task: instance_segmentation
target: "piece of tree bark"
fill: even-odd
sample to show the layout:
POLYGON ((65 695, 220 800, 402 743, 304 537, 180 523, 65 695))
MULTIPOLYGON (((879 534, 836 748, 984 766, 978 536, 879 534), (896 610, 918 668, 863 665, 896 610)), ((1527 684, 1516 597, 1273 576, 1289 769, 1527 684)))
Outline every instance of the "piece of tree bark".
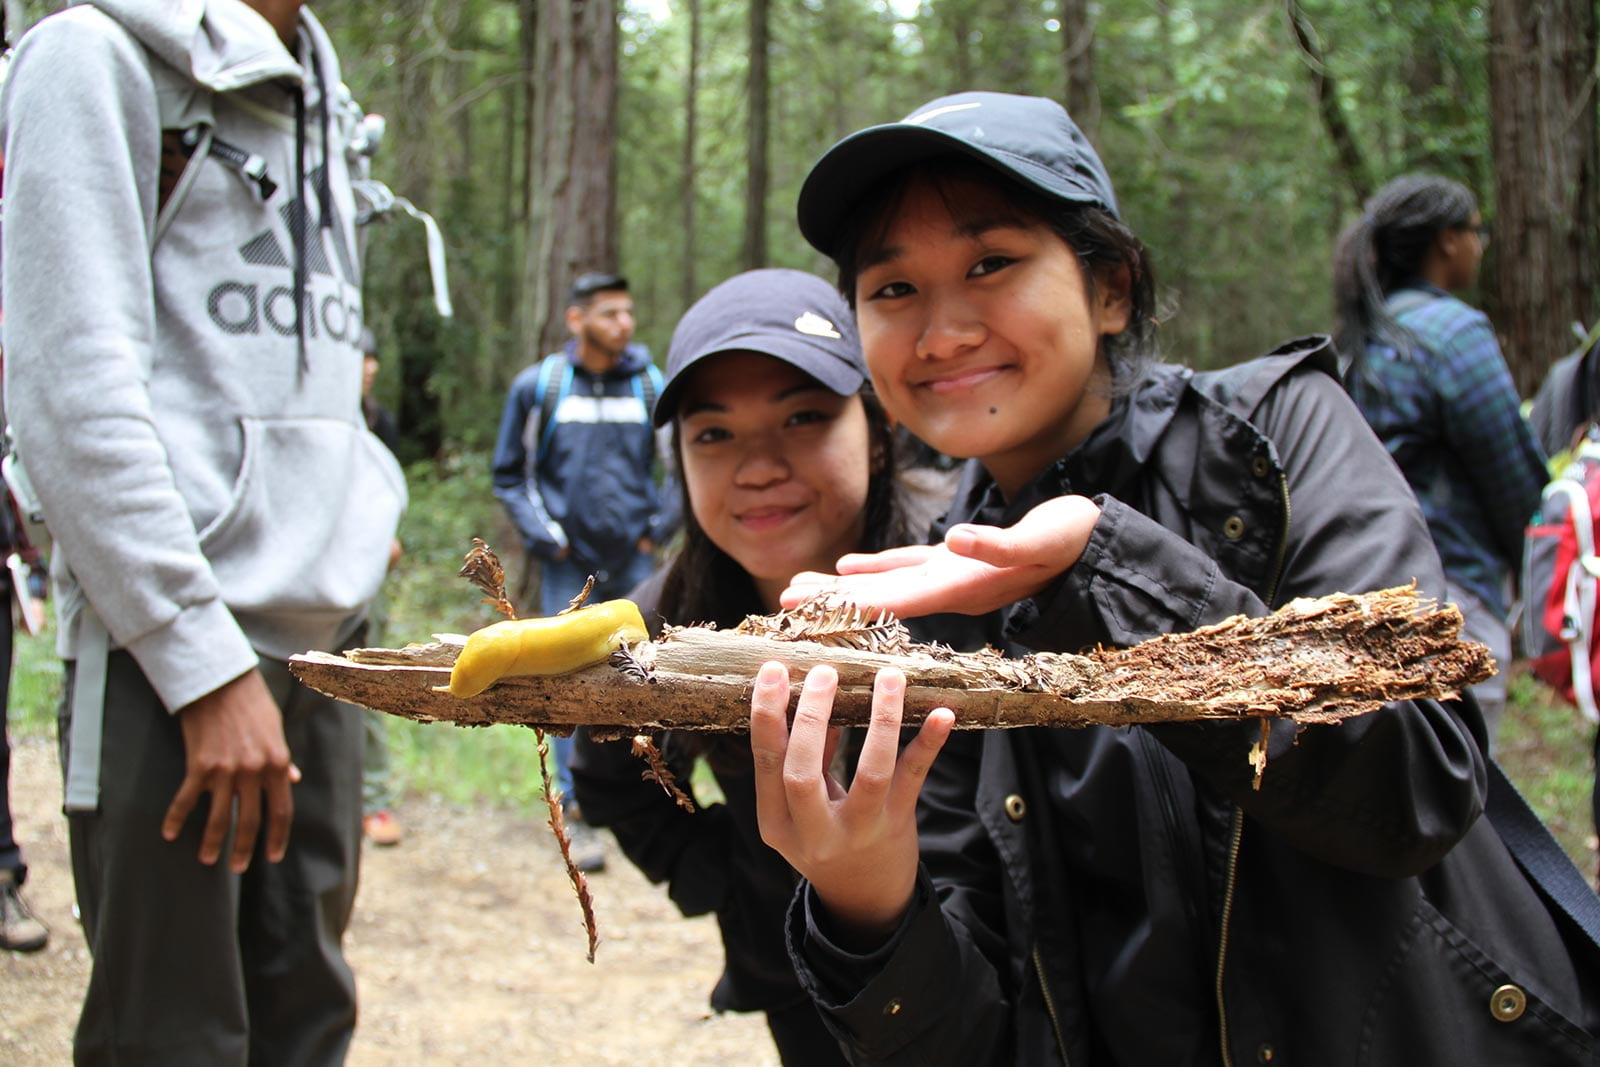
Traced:
POLYGON ((873 678, 881 667, 896 666, 907 675, 906 720, 915 724, 936 706, 954 709, 958 728, 1113 725, 1175 721, 1287 718, 1303 723, 1336 721, 1375 710, 1392 699, 1448 697, 1494 673, 1486 647, 1459 639, 1461 616, 1452 604, 1436 607, 1404 587, 1371 593, 1296 600, 1268 617, 1236 617, 1189 633, 1166 635, 1125 649, 1097 651, 1089 656, 1043 654, 1009 660, 992 651, 960 653, 921 644, 884 652, 698 628, 675 629, 604 664, 563 676, 505 678, 477 697, 462 700, 436 688, 446 685, 461 638, 399 650, 365 649, 339 656, 314 652, 292 658, 291 670, 311 688, 352 703, 420 721, 446 721, 465 726, 516 723, 562 733, 579 724, 620 736, 656 729, 746 730, 751 683, 761 663, 775 658, 790 665, 796 698, 806 670, 817 663, 831 663, 841 675, 833 719, 840 725, 867 723, 873 678))

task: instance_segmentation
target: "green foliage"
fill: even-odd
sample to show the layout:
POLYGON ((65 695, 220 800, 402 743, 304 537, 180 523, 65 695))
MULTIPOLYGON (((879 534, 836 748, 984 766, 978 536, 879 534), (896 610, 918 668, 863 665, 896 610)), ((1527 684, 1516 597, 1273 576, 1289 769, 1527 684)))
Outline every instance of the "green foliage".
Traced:
POLYGON ((31 636, 19 632, 14 635, 13 660, 7 712, 12 729, 20 736, 55 736, 57 714, 63 686, 63 666, 55 651, 55 634, 53 610, 46 610, 46 627, 39 634, 31 636))
POLYGON ((1595 778, 1593 755, 1595 728, 1586 723, 1581 714, 1524 670, 1512 674, 1509 698, 1498 741, 1498 757, 1504 769, 1585 875, 1592 878, 1597 867, 1591 799, 1595 778))

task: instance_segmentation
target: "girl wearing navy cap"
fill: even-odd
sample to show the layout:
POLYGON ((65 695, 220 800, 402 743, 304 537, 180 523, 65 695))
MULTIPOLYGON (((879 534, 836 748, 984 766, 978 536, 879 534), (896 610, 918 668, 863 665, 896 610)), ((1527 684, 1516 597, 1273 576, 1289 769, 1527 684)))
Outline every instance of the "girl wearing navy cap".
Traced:
MULTIPOLYGON (((666 379, 654 412, 657 425, 670 424, 685 495, 684 545, 668 566, 631 594, 650 623, 738 625, 747 615, 778 611, 780 594, 798 571, 827 569, 844 553, 876 550, 920 537, 944 498, 930 502, 898 477, 889 423, 868 384, 849 310, 832 286, 815 276, 792 270, 759 270, 735 276, 708 292, 679 321, 669 351, 666 379)), ((652 881, 668 883, 671 898, 686 916, 715 912, 723 935, 727 964, 710 1000, 717 1010, 764 1011, 783 1063, 803 1067, 846 1062, 797 979, 783 943, 782 917, 798 878, 782 857, 762 843, 757 829, 750 749, 742 738, 712 739, 691 732, 666 734, 658 743, 685 789, 697 754, 706 756, 725 798, 723 803, 686 812, 655 783, 641 780, 642 764, 625 743, 602 744, 580 734, 572 767, 575 793, 588 821, 611 829, 626 854, 652 881)))
MULTIPOLYGON (((787 670, 767 664, 753 691, 752 740, 762 835, 806 877, 786 920, 801 979, 856 1063, 918 1064, 1581 1063, 1598 1055, 1593 945, 1570 946, 1486 818, 1483 722, 1472 701, 1403 700, 1334 728, 1273 724, 1261 788, 1251 788, 1258 723, 951 733, 952 713, 935 709, 903 752, 896 746, 905 679, 886 671, 877 684, 877 710, 848 791, 822 765, 835 675, 826 666, 810 672, 792 727, 786 724, 787 670)), ((1292 598, 1416 583, 1434 597, 1446 588, 1413 494, 1340 387, 1327 339, 1309 337, 1227 370, 1204 373, 1150 361, 1154 291, 1149 255, 1122 220, 1103 164, 1064 111, 1050 100, 965 92, 842 140, 813 168, 800 197, 801 230, 838 264, 875 388, 893 417, 943 453, 969 458, 948 524, 934 545, 840 559, 837 573, 797 576, 785 604, 826 588, 910 618, 939 610, 972 614, 969 639, 1021 652, 1123 646, 1242 614, 1262 615, 1292 598)))

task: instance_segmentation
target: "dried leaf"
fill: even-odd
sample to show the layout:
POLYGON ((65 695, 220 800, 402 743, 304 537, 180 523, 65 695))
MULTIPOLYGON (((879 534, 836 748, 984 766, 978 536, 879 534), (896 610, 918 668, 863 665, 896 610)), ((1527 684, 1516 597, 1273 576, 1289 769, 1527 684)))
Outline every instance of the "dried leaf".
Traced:
POLYGON ((515 619, 517 614, 506 593, 504 569, 495 553, 483 540, 473 537, 473 547, 466 556, 458 575, 469 580, 487 595, 483 600, 509 619, 515 619))

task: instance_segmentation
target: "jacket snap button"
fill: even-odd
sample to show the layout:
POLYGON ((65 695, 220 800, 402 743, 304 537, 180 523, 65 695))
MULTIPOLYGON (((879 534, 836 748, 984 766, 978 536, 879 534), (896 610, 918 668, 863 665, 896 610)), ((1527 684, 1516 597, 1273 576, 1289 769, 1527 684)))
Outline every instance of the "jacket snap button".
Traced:
POLYGON ((1007 815, 1013 822, 1020 822, 1026 814, 1026 802, 1018 794, 1011 794, 1004 800, 1004 808, 1007 815))
POLYGON ((1522 1016, 1526 1008, 1527 999, 1524 991, 1516 985, 1507 983, 1497 988, 1492 995, 1490 1005, 1491 1013, 1496 1020, 1509 1023, 1517 1020, 1522 1016))
POLYGON ((1275 1051, 1272 1045, 1268 1043, 1264 1043, 1258 1047, 1256 1057, 1258 1062, 1264 1064, 1274 1062, 1275 1058, 1275 1051))
POLYGON ((1245 524, 1242 518, 1236 515, 1228 518, 1225 522, 1223 528, 1223 535, 1230 540, 1237 540, 1244 534, 1245 524))
POLYGON ((883 1013, 887 1016, 897 1015, 902 1009, 902 1003, 897 997, 887 1002, 883 1008, 883 1013))
POLYGON ((1271 467, 1269 460, 1264 456, 1257 455, 1252 459, 1252 472, 1258 478, 1263 478, 1267 476, 1270 471, 1271 467))

